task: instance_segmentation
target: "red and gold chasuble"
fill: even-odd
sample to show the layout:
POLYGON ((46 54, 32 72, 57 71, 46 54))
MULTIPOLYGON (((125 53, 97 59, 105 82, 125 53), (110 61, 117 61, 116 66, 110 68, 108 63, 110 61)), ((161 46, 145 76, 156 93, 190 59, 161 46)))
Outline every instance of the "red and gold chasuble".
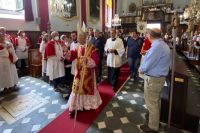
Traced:
POLYGON ((97 67, 98 59, 98 55, 96 51, 96 49, 92 44, 88 44, 88 45, 85 49, 83 46, 79 45, 76 51, 71 51, 76 53, 76 55, 75 55, 71 54, 75 57, 76 56, 77 62, 76 66, 77 72, 75 75, 73 84, 72 89, 73 92, 77 94, 84 95, 93 95, 94 93, 94 88, 96 84, 95 73, 95 68, 87 68, 87 62, 89 59, 93 59, 97 67), (84 63, 83 57, 87 59, 86 60, 84 63))

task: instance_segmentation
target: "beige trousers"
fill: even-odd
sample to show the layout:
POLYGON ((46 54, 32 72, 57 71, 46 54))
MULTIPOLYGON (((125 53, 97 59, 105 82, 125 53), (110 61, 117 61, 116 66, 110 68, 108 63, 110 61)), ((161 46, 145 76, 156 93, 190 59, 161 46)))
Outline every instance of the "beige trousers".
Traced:
POLYGON ((161 95, 161 91, 164 85, 165 79, 165 77, 161 77, 157 78, 156 77, 152 77, 145 75, 144 80, 144 97, 147 108, 149 112, 149 121, 148 126, 153 130, 159 130, 160 115, 160 111, 161 95))

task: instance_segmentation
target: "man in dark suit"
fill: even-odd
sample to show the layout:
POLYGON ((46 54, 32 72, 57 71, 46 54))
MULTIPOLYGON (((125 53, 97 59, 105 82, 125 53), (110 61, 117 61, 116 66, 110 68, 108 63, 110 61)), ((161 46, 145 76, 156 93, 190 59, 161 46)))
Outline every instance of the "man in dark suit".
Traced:
POLYGON ((96 78, 97 76, 97 82, 100 82, 101 81, 102 71, 102 63, 104 52, 105 39, 104 38, 100 36, 100 34, 99 30, 96 30, 95 28, 94 32, 94 36, 91 41, 95 46, 98 50, 99 59, 99 63, 98 72, 96 78))

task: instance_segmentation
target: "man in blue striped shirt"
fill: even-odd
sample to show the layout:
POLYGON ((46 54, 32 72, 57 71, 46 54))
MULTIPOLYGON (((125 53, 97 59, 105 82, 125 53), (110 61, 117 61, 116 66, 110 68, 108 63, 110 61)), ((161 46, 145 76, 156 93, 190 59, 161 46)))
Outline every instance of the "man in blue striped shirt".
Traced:
POLYGON ((140 73, 145 75, 144 82, 144 97, 147 108, 149 113, 148 124, 141 125, 140 128, 145 132, 158 132, 159 128, 160 116, 160 112, 161 92, 164 85, 165 79, 165 78, 168 74, 171 62, 171 55, 169 47, 163 40, 161 37, 161 33, 160 29, 154 28, 150 30, 149 29, 148 36, 149 39, 152 44, 150 49, 149 50, 146 54, 142 63, 139 69, 140 73))

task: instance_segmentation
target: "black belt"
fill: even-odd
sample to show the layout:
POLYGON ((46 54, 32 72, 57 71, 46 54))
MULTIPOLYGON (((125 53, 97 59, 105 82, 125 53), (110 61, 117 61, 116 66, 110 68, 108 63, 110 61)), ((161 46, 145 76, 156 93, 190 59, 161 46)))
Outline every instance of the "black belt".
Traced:
POLYGON ((153 76, 145 74, 148 75, 146 76, 158 78, 163 77, 167 77, 165 76, 153 76))

